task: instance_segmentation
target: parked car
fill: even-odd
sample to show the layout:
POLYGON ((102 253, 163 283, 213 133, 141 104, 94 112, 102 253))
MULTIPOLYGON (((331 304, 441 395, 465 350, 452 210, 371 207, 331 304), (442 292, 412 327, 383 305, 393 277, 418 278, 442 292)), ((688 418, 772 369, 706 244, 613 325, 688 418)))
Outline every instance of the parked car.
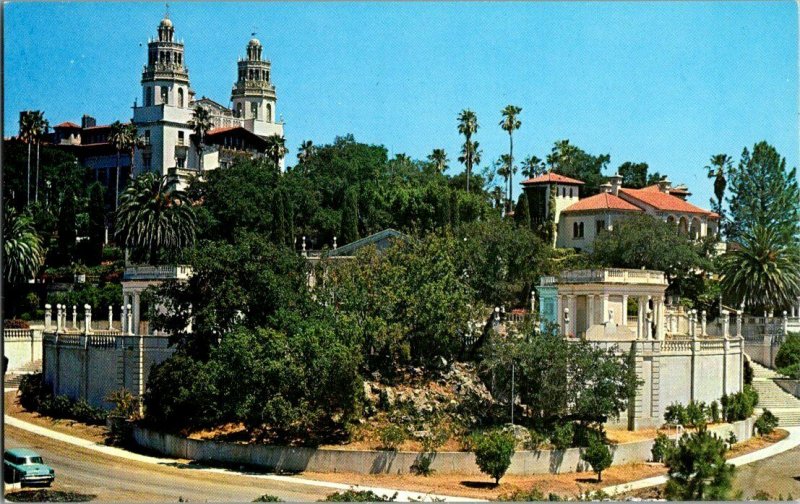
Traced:
POLYGON ((5 451, 3 459, 4 475, 4 481, 14 483, 19 482, 23 485, 30 485, 43 484, 49 486, 53 481, 55 477, 55 471, 44 463, 41 456, 32 450, 21 448, 13 448, 5 451))

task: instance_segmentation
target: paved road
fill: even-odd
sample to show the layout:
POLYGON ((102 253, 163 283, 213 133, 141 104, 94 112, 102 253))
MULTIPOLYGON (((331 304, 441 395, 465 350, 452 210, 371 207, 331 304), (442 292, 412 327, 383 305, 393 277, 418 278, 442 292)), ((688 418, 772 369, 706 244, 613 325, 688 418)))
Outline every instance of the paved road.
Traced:
POLYGON ((122 459, 87 450, 4 425, 4 447, 29 447, 39 452, 56 471, 56 481, 53 488, 97 495, 100 501, 163 501, 176 502, 181 498, 190 502, 223 501, 248 502, 263 494, 271 494, 288 501, 315 501, 335 491, 329 488, 321 488, 304 484, 287 483, 233 474, 218 474, 186 468, 155 465, 122 459))
POLYGON ((751 498, 756 492, 763 491, 777 498, 781 493, 786 500, 790 493, 794 499, 800 499, 800 446, 763 460, 754 462, 750 464, 737 467, 734 483, 734 490, 743 490, 743 499, 751 498))

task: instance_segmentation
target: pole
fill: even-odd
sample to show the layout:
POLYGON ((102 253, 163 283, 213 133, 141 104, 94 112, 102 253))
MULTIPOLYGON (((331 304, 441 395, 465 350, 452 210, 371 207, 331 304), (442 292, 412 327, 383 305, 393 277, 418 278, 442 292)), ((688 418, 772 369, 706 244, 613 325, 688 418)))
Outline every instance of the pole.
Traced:
POLYGON ((515 366, 512 359, 512 373, 511 402, 511 421, 512 427, 514 424, 514 396, 515 398, 514 392, 515 392, 514 388, 515 370, 515 366))

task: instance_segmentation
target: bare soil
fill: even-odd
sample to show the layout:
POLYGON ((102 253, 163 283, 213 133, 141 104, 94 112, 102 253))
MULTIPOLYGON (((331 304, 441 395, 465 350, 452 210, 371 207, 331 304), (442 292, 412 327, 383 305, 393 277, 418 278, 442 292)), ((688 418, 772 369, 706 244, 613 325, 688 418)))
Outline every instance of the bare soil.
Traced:
POLYGON ((108 429, 104 426, 88 425, 75 420, 54 418, 25 410, 19 403, 19 398, 16 391, 4 392, 4 413, 24 421, 59 432, 99 443, 105 443, 108 436, 108 429))

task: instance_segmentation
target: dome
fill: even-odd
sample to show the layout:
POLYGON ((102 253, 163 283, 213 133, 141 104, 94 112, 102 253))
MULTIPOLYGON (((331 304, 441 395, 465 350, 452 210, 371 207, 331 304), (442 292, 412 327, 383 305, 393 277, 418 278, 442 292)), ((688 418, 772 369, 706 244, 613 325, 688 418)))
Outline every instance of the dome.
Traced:
POLYGON ((261 46, 261 42, 257 38, 253 37, 249 42, 248 46, 261 46))
POLYGON ((173 25, 170 19, 165 17, 160 23, 160 26, 163 27, 172 27, 173 25))

